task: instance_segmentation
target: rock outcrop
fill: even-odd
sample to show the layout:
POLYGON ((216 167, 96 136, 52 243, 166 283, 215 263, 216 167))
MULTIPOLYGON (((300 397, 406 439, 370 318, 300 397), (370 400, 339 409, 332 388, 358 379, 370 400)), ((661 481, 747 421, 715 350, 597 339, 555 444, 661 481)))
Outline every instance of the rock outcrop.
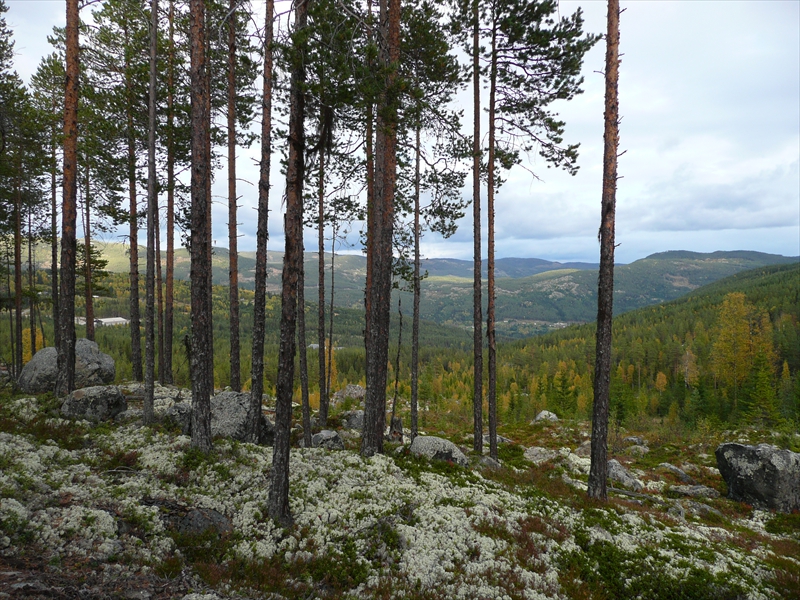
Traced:
POLYGON ((461 450, 453 443, 445 439, 433 436, 417 436, 412 443, 409 450, 412 454, 423 456, 435 460, 442 460, 455 463, 464 467, 468 466, 469 462, 461 450))
POLYGON ((625 488, 638 492, 642 490, 643 486, 640 481, 633 477, 624 466, 615 459, 609 459, 607 466, 607 475, 609 479, 618 483, 625 488))
POLYGON ((546 410, 542 410, 537 414, 532 423, 543 422, 541 421, 557 422, 559 419, 557 415, 551 412, 546 410))
MULTIPOLYGON (((114 380, 116 373, 114 360, 107 354, 101 352, 98 345, 94 342, 84 338, 76 339, 75 351, 76 355, 75 374, 75 389, 112 384, 114 380)), ((57 362, 57 350, 53 347, 47 347, 37 352, 23 368, 18 379, 19 388, 26 393, 39 394, 54 390, 58 373, 57 362)))
MULTIPOLYGON (((226 391, 211 397, 211 437, 224 437, 244 442, 246 440, 247 422, 250 399, 249 393, 226 391)), ((180 427, 182 434, 191 436, 192 412, 192 405, 188 402, 174 402, 163 413, 163 418, 180 427)), ((271 446, 274 441, 274 425, 262 414, 260 423, 258 444, 271 446)))
POLYGON ((312 447, 319 447, 331 450, 344 450, 344 441, 337 431, 323 430, 312 436, 312 447))
MULTIPOLYGON (((250 402, 250 394, 229 391, 219 393, 211 398, 211 431, 212 437, 225 437, 244 442, 246 438, 248 411, 250 402)), ((259 444, 266 445, 272 445, 274 438, 274 427, 262 413, 259 431, 259 444)))
POLYGON ((354 384, 348 384, 345 388, 334 393, 330 400, 333 406, 343 401, 348 398, 358 401, 363 401, 367 392, 362 386, 354 384))
POLYGON ((127 402, 117 386, 93 386, 76 390, 66 397, 61 407, 61 415, 67 418, 84 419, 97 422, 114 419, 119 414, 127 409, 127 402))
POLYGON ((715 453, 719 470, 728 487, 728 497, 734 500, 745 502, 759 507, 788 512, 800 510, 800 453, 796 453, 767 444, 753 446, 736 443, 726 443, 719 446, 715 453))
POLYGON ((354 410, 352 411, 341 412, 340 419, 341 424, 344 429, 363 431, 364 423, 364 410, 354 410))

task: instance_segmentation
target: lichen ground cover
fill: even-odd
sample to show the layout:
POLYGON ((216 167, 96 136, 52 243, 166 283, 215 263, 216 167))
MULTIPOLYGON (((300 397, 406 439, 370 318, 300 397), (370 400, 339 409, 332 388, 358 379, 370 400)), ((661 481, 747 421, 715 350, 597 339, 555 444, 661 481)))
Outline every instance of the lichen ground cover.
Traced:
POLYGON ((796 548, 794 538, 767 532, 770 514, 752 510, 748 518, 717 523, 681 520, 631 503, 615 502, 599 505, 553 495, 530 484, 447 465, 434 465, 402 451, 365 458, 351 451, 292 449, 290 467, 292 528, 280 528, 267 517, 272 449, 217 439, 211 458, 194 455, 188 438, 168 430, 144 428, 135 423, 94 426, 48 416, 34 397, 6 401, 0 409, 7 431, 0 431, 0 552, 7 557, 31 552, 45 553, 52 566, 67 558, 89 561, 110 578, 124 571, 155 571, 166 577, 185 567, 196 569, 218 596, 265 597, 273 591, 282 597, 379 598, 780 598, 786 591, 775 583, 776 569, 800 571, 798 559, 775 548, 796 548), (227 517, 233 528, 229 534, 189 536, 178 534, 169 518, 170 507, 211 509, 227 517), (82 444, 66 444, 36 431, 84 431, 82 444))

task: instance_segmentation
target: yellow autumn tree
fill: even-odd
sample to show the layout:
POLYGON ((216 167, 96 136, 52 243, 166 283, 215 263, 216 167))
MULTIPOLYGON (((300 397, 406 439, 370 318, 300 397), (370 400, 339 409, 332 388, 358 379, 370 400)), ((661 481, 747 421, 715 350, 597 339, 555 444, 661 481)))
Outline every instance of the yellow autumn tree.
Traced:
POLYGON ((772 326, 767 314, 756 310, 755 306, 748 302, 744 294, 737 292, 726 295, 719 310, 717 324, 712 334, 713 344, 711 358, 712 368, 718 384, 731 403, 731 411, 737 413, 742 386, 750 373, 756 356, 763 356, 762 367, 765 363, 774 369, 775 353, 772 338, 772 326))
MULTIPOLYGON (((31 328, 23 329, 22 337, 23 364, 31 360, 32 356, 31 341, 31 328)), ((42 349, 44 346, 44 338, 41 330, 37 328, 35 331, 36 339, 36 347, 37 351, 42 349)))

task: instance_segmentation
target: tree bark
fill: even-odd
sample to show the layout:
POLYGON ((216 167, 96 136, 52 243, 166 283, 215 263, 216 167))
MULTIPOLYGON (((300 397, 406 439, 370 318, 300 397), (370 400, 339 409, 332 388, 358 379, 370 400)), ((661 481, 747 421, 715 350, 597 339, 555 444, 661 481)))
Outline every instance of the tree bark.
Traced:
POLYGON ((175 159, 174 92, 174 69, 175 55, 174 32, 174 0, 170 0, 168 18, 169 35, 167 67, 167 195, 166 238, 165 293, 163 371, 159 374, 163 383, 169 384, 173 382, 172 352, 173 344, 174 318, 174 220, 175 204, 174 200, 175 184, 175 172, 174 163, 175 159))
POLYGON ((331 282, 329 312, 329 321, 327 351, 326 390, 330 391, 332 386, 333 347, 334 304, 335 282, 335 243, 337 231, 336 219, 335 215, 332 226, 331 259, 331 282))
POLYGON ((156 228, 157 224, 156 209, 158 201, 156 183, 156 99, 158 20, 158 0, 151 0, 150 53, 148 118, 148 177, 147 190, 148 194, 147 209, 146 305, 145 310, 145 394, 143 406, 143 423, 149 426, 154 420, 154 380, 155 358, 155 272, 156 228))
POLYGON ((66 81, 64 121, 63 192, 61 250, 61 285, 59 301, 60 312, 59 316, 60 342, 58 349, 58 374, 55 390, 58 396, 69 394, 74 388, 75 374, 75 289, 77 197, 77 120, 79 64, 79 17, 78 0, 66 0, 66 81))
POLYGON ((36 323, 35 319, 36 309, 36 293, 34 287, 33 248, 33 240, 32 217, 31 211, 28 211, 28 230, 27 241, 28 267, 29 311, 30 333, 31 357, 35 355, 37 350, 36 333, 36 323))
POLYGON ((210 259, 211 245, 211 224, 209 216, 210 184, 210 96, 205 47, 205 9, 203 0, 190 0, 191 86, 191 152, 192 156, 191 183, 191 293, 192 332, 191 339, 192 417, 192 446, 206 452, 211 451, 210 412, 210 397, 213 391, 212 278, 210 259))
POLYGON ((236 0, 229 0, 228 47, 228 71, 227 75, 228 87, 227 123, 228 175, 228 226, 229 248, 229 320, 230 342, 230 387, 236 392, 241 391, 240 366, 239 311, 238 276, 237 208, 236 183, 236 85, 235 71, 236 67, 236 0))
POLYGON ((289 148, 287 168, 285 230, 285 249, 282 280, 282 308, 280 330, 279 363, 276 390, 275 433, 272 474, 268 509, 270 517, 282 525, 288 525, 291 521, 288 502, 289 484, 289 455, 292 399, 294 374, 295 343, 298 297, 302 267, 304 152, 305 139, 304 128, 304 110, 305 78, 304 53, 300 33, 306 27, 309 0, 298 0, 295 9, 295 24, 294 53, 290 89, 289 148))
MULTIPOLYGON (((304 290, 305 275, 304 270, 304 261, 300 260, 300 269, 298 277, 297 294, 297 313, 299 360, 301 391, 301 400, 304 444, 306 448, 310 448, 312 440, 311 429, 311 420, 309 392, 308 364, 307 359, 304 290)), ((304 246, 301 234, 300 243, 300 256, 304 257, 304 246)))
POLYGON ((410 439, 412 442, 418 434, 418 412, 419 396, 418 392, 419 374, 419 338, 420 308, 420 240, 421 233, 420 224, 420 200, 421 140, 421 125, 417 123, 415 134, 415 164, 414 187, 414 259, 413 292, 412 336, 411 371, 410 439))
MULTIPOLYGON (((52 133, 51 158, 52 163, 51 172, 51 261, 51 290, 53 309, 54 344, 56 348, 60 347, 59 306, 58 250, 58 237, 57 220, 58 216, 57 197, 57 189, 56 170, 57 166, 56 155, 56 134, 54 129, 52 133)), ((53 107, 54 114, 57 107, 54 98, 53 107)))
POLYGON ((386 415, 386 393, 392 265, 392 252, 396 166, 398 96, 396 67, 400 52, 400 0, 380 0, 380 59, 387 72, 379 103, 376 134, 375 195, 372 207, 374 235, 367 261, 371 268, 371 280, 366 291, 367 300, 366 329, 366 375, 365 420, 360 453, 367 457, 382 452, 386 415))
POLYGON ((251 378, 251 396, 248 423, 248 440, 255 444, 258 440, 264 380, 263 375, 263 366, 267 267, 268 255, 267 250, 271 152, 272 58, 273 16, 274 5, 272 0, 267 0, 266 6, 264 44, 264 62, 262 106, 261 151, 257 223, 257 236, 254 303, 251 378))
POLYGON ((90 210, 91 206, 90 189, 90 178, 88 164, 86 170, 85 193, 85 213, 84 232, 85 254, 85 295, 86 335, 87 339, 94 341, 95 337, 94 324, 93 297, 92 283, 91 254, 91 231, 90 210))
POLYGON ((473 241, 474 245, 473 314, 473 371, 474 375, 473 398, 473 450, 482 455, 483 439, 482 409, 483 395, 483 379, 482 292, 481 219, 480 186, 481 153, 480 142, 480 68, 479 55, 480 51, 479 6, 478 0, 473 0, 473 137, 473 241))
MULTIPOLYGON (((132 378, 137 381, 143 381, 140 331, 141 327, 140 322, 139 296, 138 237, 136 162, 135 133, 134 129, 132 77, 131 72, 132 66, 126 53, 124 69, 127 95, 126 99, 127 143, 128 161, 127 168, 129 192, 129 214, 130 268, 129 272, 130 290, 130 316, 132 378)), ((125 30, 126 40, 129 32, 125 30)))
POLYGON ((17 341, 14 355, 13 368, 14 377, 18 377, 21 371, 23 359, 22 328, 22 264, 21 255, 22 233, 22 192, 20 179, 21 175, 21 166, 18 165, 14 194, 14 282, 15 290, 14 294, 15 316, 15 334, 17 341))
POLYGON ((612 335, 614 251, 615 247, 615 213, 619 135, 618 77, 619 71, 619 0, 609 0, 608 7, 606 43, 606 71, 603 182, 601 224, 599 233, 600 243, 600 259, 594 388, 594 397, 591 446, 591 463, 588 484, 588 497, 607 500, 607 447, 612 335))
POLYGON ((319 154, 318 211, 318 250, 319 254, 318 267, 318 347, 319 393, 320 397, 319 404, 319 421, 321 427, 326 427, 327 423, 329 406, 328 391, 326 384, 325 343, 325 273, 324 250, 324 230, 325 150, 321 143, 319 154))
POLYGON ((494 203, 495 197, 495 123, 497 67, 496 30, 497 26, 494 11, 492 11, 492 25, 489 104, 489 143, 487 167, 487 230, 487 327, 488 381, 487 392, 490 457, 498 460, 497 435, 497 401, 496 396, 497 376, 496 353, 495 310, 495 209, 494 203))

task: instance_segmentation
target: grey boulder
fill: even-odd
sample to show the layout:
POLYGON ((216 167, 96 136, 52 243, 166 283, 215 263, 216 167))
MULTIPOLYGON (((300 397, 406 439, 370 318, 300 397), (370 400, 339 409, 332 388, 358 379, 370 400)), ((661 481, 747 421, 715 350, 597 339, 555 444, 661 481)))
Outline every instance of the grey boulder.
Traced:
POLYGON ((718 498, 720 494, 716 489, 701 485, 679 485, 677 486, 672 486, 670 491, 681 495, 696 498, 718 498))
POLYGON ((181 402, 172 405, 164 412, 164 420, 169 423, 171 423, 180 428, 182 435, 191 435, 192 408, 190 403, 181 402))
POLYGON ((354 410, 352 411, 347 411, 340 414, 340 421, 343 428, 352 430, 363 431, 364 423, 364 410, 354 410))
POLYGON ((93 386, 73 391, 63 402, 61 408, 61 415, 67 418, 84 419, 97 422, 114 419, 118 415, 127 409, 127 402, 117 386, 93 386))
MULTIPOLYGON (((227 391, 218 394, 211 398, 211 431, 212 437, 225 437, 240 441, 245 441, 246 437, 249 407, 250 403, 250 393, 227 391)), ((262 445, 272 445, 274 438, 274 426, 261 414, 258 443, 262 445)))
POLYGON ((627 471, 624 466, 615 459, 608 460, 607 469, 607 474, 608 478, 618 483, 628 489, 638 492, 643 488, 642 484, 627 471))
POLYGON ((191 510, 179 521, 177 526, 178 532, 187 535, 200 535, 205 533, 211 531, 218 535, 229 533, 233 530, 232 522, 224 515, 213 509, 202 508, 191 510))
POLYGON ((344 442, 338 432, 329 430, 324 430, 317 433, 312 436, 312 447, 319 447, 331 450, 344 450, 344 442))
POLYGON ((556 414, 546 410, 541 410, 536 416, 533 422, 535 423, 543 421, 557 422, 559 420, 556 414))
POLYGON ((362 386, 354 384, 349 384, 342 390, 340 390, 333 394, 331 400, 334 405, 348 398, 359 401, 364 400, 367 391, 362 386))
MULTIPOLYGON (((210 425, 212 438, 221 437, 233 439, 242 442, 246 441, 247 423, 250 398, 249 394, 229 391, 219 393, 211 398, 210 403, 211 421, 210 425)), ((192 405, 188 402, 176 402, 164 411, 164 420, 180 427, 182 435, 191 435, 193 414, 192 405)), ((258 444, 270 446, 274 441, 274 426, 262 413, 260 421, 258 444)))
MULTIPOLYGON (((114 360, 107 354, 100 352, 99 347, 96 343, 84 338, 76 339, 75 350, 76 355, 75 374, 75 389, 110 384, 114 381, 116 374, 114 360)), ((21 390, 27 393, 38 394, 54 390, 58 373, 57 360, 57 350, 53 347, 47 347, 37 352, 23 368, 18 379, 18 384, 21 390)))
POLYGON ((727 485, 729 498, 764 508, 788 512, 800 510, 800 453, 796 453, 767 444, 753 446, 734 443, 726 443, 719 446, 715 452, 718 468, 727 485))
POLYGON ((455 463, 466 468, 469 464, 466 457, 456 445, 448 440, 433 436, 416 436, 411 445, 409 451, 413 454, 435 460, 442 460, 455 463))

